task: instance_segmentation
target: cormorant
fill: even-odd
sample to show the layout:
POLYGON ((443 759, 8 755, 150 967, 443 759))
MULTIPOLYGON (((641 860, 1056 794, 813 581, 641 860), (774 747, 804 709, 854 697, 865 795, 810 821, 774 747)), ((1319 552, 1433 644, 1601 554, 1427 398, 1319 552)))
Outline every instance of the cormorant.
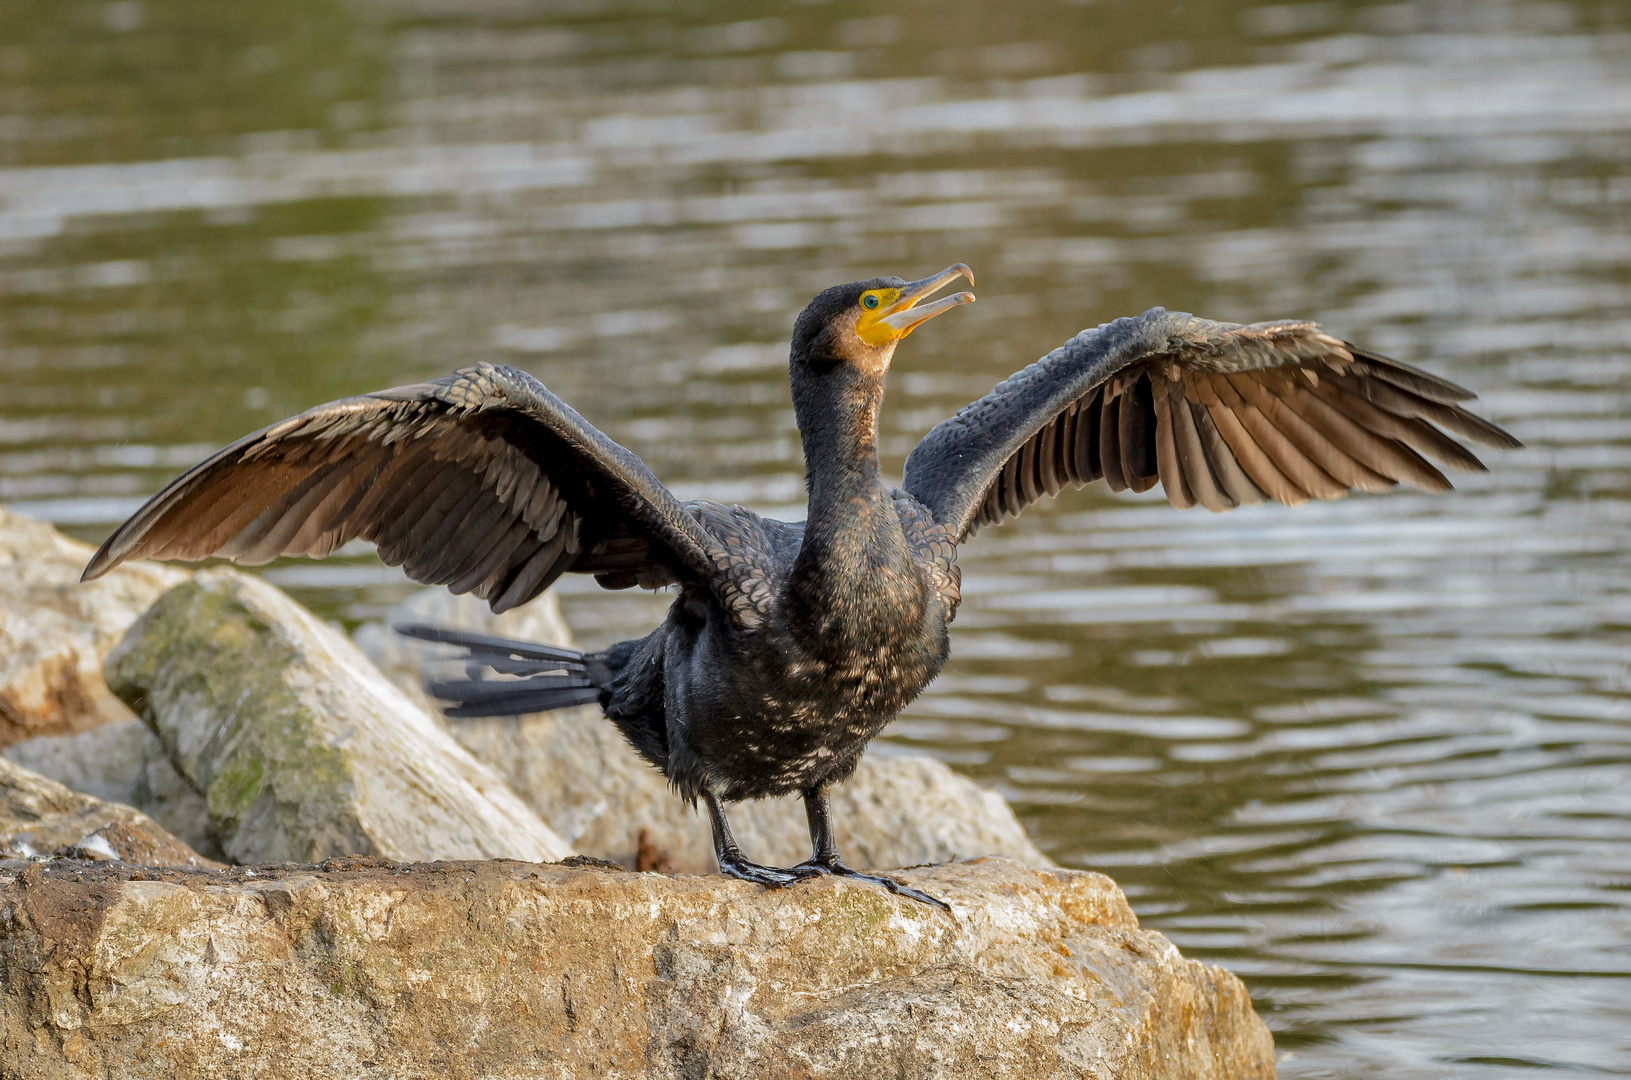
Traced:
POLYGON ((827 873, 860 878, 944 908, 937 899, 842 864, 829 820, 828 787, 849 777, 868 742, 938 674, 948 654, 948 627, 959 605, 958 544, 1044 496, 1103 477, 1111 489, 1145 491, 1160 482, 1173 505, 1221 511, 1271 500, 1292 505, 1407 484, 1436 493, 1452 486, 1426 457, 1465 471, 1484 466, 1442 430, 1490 447, 1518 447, 1511 435, 1459 407, 1472 393, 1413 367, 1359 349, 1303 321, 1227 324, 1158 309, 1086 330, 931 430, 907 458, 902 487, 890 489, 879 473, 876 430, 889 363, 900 340, 928 319, 975 298, 966 292, 919 304, 970 269, 960 264, 915 283, 889 276, 827 288, 796 318, 790 350, 790 386, 807 465, 808 519, 789 524, 711 501, 680 502, 632 453, 605 436, 525 371, 482 363, 443 378, 324 404, 241 439, 172 482, 112 534, 85 569, 87 581, 129 558, 226 559, 256 565, 290 553, 320 557, 359 537, 417 581, 475 593, 500 612, 531 600, 567 571, 592 574, 607 588, 679 586, 666 620, 650 634, 591 655, 421 627, 414 634, 459 645, 504 677, 436 684, 452 715, 508 715, 594 701, 686 800, 706 803, 721 871, 772 887, 827 873), (721 803, 796 792, 804 796, 814 849, 810 860, 785 870, 752 863, 735 844, 721 803))

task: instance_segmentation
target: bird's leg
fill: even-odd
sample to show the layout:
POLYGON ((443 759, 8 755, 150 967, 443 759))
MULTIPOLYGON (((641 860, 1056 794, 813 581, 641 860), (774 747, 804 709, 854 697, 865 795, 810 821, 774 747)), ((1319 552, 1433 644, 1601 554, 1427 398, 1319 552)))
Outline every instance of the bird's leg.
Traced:
POLYGON ((734 839, 722 805, 714 793, 704 788, 703 795, 710 816, 716 860, 722 874, 774 888, 785 887, 797 881, 819 875, 822 870, 799 868, 782 869, 753 863, 745 857, 734 839))
POLYGON ((803 796, 810 829, 813 851, 811 859, 791 869, 795 872, 807 870, 880 885, 894 893, 950 911, 950 906, 943 901, 886 877, 868 874, 852 869, 842 862, 837 850, 831 820, 828 791, 824 784, 804 790, 803 796))

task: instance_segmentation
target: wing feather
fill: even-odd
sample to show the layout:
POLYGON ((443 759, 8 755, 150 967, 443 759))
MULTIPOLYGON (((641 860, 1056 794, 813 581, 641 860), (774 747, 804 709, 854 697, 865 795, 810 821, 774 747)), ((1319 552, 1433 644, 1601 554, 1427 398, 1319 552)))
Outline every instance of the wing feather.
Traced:
POLYGON ((1175 435, 1175 425, 1180 411, 1187 413, 1188 407, 1182 396, 1181 384, 1162 376, 1152 381, 1152 389, 1156 419, 1156 450, 1158 475, 1170 502, 1179 509, 1187 509, 1196 505, 1197 500, 1178 454, 1175 435))
POLYGON ((1045 490, 1038 472, 1039 439, 1031 439, 1024 444, 1019 455, 1018 486, 1022 499, 1022 504, 1028 504, 1037 500, 1045 490))
POLYGON ((1313 386, 1313 393, 1381 438, 1395 441, 1458 470, 1472 472, 1487 471, 1482 462, 1464 448, 1421 419, 1413 417, 1402 417, 1378 408, 1363 398, 1349 392, 1329 378, 1322 378, 1313 386))
POLYGON ((932 430, 907 459, 905 488, 960 540, 980 526, 1001 522, 1068 481, 1079 486, 1102 476, 1112 491, 1145 490, 1160 481, 1174 505, 1224 510, 1270 499, 1290 505, 1344 497, 1350 490, 1383 491, 1401 482, 1434 492, 1450 486, 1428 457, 1458 469, 1481 470, 1483 463, 1450 436, 1501 449, 1521 445, 1509 433, 1461 408, 1472 392, 1414 367, 1355 348, 1303 321, 1232 325, 1154 309, 1137 318, 1121 319, 1083 332, 932 430))
POLYGON ((683 582, 717 590, 721 582, 721 552, 707 528, 630 453, 598 431, 525 372, 483 364, 439 380, 328 403, 249 435, 175 480, 115 531, 86 567, 85 579, 99 576, 126 559, 142 557, 200 559, 214 554, 252 565, 290 554, 326 555, 354 538, 375 542, 381 559, 422 582, 449 583, 458 591, 475 591, 501 611, 529 600, 575 564, 583 550, 617 534, 641 555, 627 568, 642 582, 683 582))
POLYGON ((1056 495, 1068 481, 1068 472, 1063 458, 1062 441, 1064 425, 1063 417, 1057 417, 1044 426, 1040 441, 1041 449, 1038 458, 1039 478, 1045 492, 1050 496, 1056 495))
POLYGON ((1208 414, 1235 458, 1254 485, 1276 501, 1293 507, 1309 502, 1310 496, 1285 474, 1263 449, 1246 427, 1233 404, 1223 401, 1213 377, 1202 375, 1192 380, 1202 396, 1208 414))
MULTIPOLYGON (((1122 469, 1120 406, 1122 402, 1121 395, 1114 396, 1107 390, 1103 397, 1103 404, 1100 410, 1098 428, 1098 461, 1107 485, 1114 492, 1126 491, 1129 485, 1122 469)), ((1010 512, 1017 514, 1017 509, 1010 512)))
MULTIPOLYGON (((1381 437, 1342 414, 1313 392, 1308 378, 1287 375, 1282 373, 1279 378, 1282 390, 1280 400, 1310 428, 1319 430, 1336 447, 1369 470, 1394 482, 1408 483, 1424 491, 1441 492, 1452 490, 1449 481, 1407 445, 1381 437)), ((1318 380, 1318 374, 1309 369, 1302 369, 1302 374, 1318 380)))
MULTIPOLYGON (((1375 473, 1352 459, 1287 406, 1286 402, 1267 385, 1274 373, 1235 373, 1225 376, 1228 382, 1268 425, 1280 436, 1280 440, 1268 444, 1277 458, 1300 469, 1305 461, 1329 482, 1319 493, 1322 498, 1341 499, 1353 488, 1369 491, 1384 491, 1394 486, 1392 481, 1375 473)), ((1312 492, 1317 490, 1299 476, 1299 485, 1312 492)), ((1318 480, 1314 473, 1307 473, 1310 479, 1318 480)))
POLYGON ((1235 505, 1259 505, 1267 498, 1245 473, 1215 424, 1209 409, 1197 402, 1191 402, 1187 408, 1200 438, 1207 460, 1218 483, 1235 505))
POLYGON ((1130 489, 1140 493, 1153 487, 1158 481, 1158 471, 1155 459, 1153 439, 1155 422, 1152 391, 1147 375, 1141 373, 1130 385, 1122 396, 1119 418, 1118 442, 1122 453, 1122 474, 1130 489))
POLYGON ((1220 400, 1237 419, 1263 454, 1299 489, 1315 499, 1331 500, 1345 497, 1346 489, 1309 458, 1294 444, 1248 399, 1242 394, 1233 374, 1212 376, 1210 381, 1220 400))
POLYGON ((1177 452, 1194 500, 1211 512, 1221 512, 1234 507, 1234 500, 1218 485, 1196 424, 1193 413, 1185 400, 1174 409, 1175 441, 1177 452))
POLYGON ((1075 454, 1076 475, 1080 483, 1085 484, 1101 478, 1103 473, 1099 451, 1099 426, 1101 419, 1102 390, 1081 405, 1075 454))

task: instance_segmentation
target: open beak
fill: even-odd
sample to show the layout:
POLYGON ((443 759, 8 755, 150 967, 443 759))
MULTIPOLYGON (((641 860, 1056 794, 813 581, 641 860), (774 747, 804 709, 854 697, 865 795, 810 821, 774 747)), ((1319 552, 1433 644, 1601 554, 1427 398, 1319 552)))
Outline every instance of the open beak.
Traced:
POLYGON ((973 271, 965 264, 954 264, 939 273, 904 286, 893 304, 877 318, 875 322, 888 326, 900 338, 904 338, 917 326, 942 313, 960 305, 974 302, 976 296, 972 292, 963 291, 919 307, 917 303, 959 277, 966 278, 971 287, 974 283, 973 271))

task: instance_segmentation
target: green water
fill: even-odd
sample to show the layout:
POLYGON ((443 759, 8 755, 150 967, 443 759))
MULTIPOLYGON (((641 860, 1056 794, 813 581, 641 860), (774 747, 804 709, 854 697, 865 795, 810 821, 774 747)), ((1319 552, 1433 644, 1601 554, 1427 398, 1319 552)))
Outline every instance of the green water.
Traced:
MULTIPOLYGON (((1483 411, 1530 444, 1441 499, 1406 493, 1308 507, 1177 513, 1150 496, 1073 492, 964 548, 964 597, 947 674, 887 734, 889 744, 934 754, 1011 798, 1038 842, 1060 862, 1112 873, 1150 926, 1242 975, 1278 1038, 1284 1077, 1504 1077, 1546 1068, 1631 1075, 1631 419, 1631 6, 1623 3, 1119 3, 672 5, 656 2, 0 3, 0 500, 94 542, 173 474, 234 437, 317 402, 490 360, 524 366, 648 462, 679 491, 798 517, 802 466, 783 369, 790 319, 824 285, 881 272, 917 277, 959 260, 976 269, 980 302, 923 328, 897 355, 884 424, 887 469, 935 422, 1084 327, 1157 304, 1230 320, 1299 316, 1478 389, 1483 411)), ((374 618, 411 588, 362 550, 325 562, 276 564, 265 572, 328 617, 374 618)), ((587 644, 643 632, 668 600, 563 581, 562 603, 587 644)))

